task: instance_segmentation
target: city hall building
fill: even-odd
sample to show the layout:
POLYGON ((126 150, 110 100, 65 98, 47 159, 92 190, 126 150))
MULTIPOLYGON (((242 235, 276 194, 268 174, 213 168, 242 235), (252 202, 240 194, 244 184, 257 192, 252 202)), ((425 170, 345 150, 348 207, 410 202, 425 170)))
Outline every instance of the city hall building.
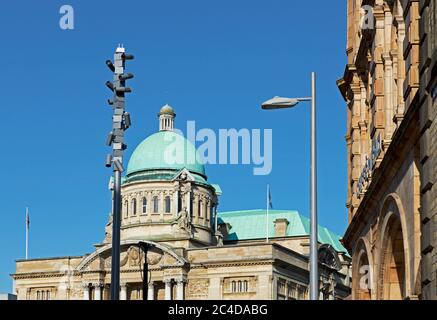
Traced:
POLYGON ((348 168, 348 187, 347 202, 349 225, 344 237, 344 242, 352 256, 352 299, 437 299, 436 269, 437 265, 437 186, 435 186, 437 171, 436 157, 437 153, 437 55, 436 0, 347 0, 347 63, 343 77, 337 83, 347 105, 347 129, 346 136, 348 168))
MULTIPOLYGON (((265 210, 249 210, 216 213, 222 191, 218 185, 210 183, 193 144, 173 130, 175 114, 172 108, 166 104, 159 112, 159 131, 151 135, 138 145, 130 158, 125 176, 122 181, 121 264, 121 285, 120 298, 124 300, 137 300, 143 297, 142 285, 143 265, 146 258, 149 272, 147 287, 147 298, 156 300, 237 299, 277 299, 281 300, 308 299, 309 265, 309 220, 295 211, 270 210, 268 216, 265 210), (170 164, 165 154, 171 146, 185 150, 184 156, 170 164), (140 241, 149 244, 147 256, 139 245, 140 241), (265 229, 268 224, 268 242, 265 229)), ((16 261, 16 272, 12 275, 18 299, 65 299, 104 300, 109 299, 111 280, 111 241, 112 223, 111 216, 105 228, 104 240, 88 255, 22 260, 16 261)), ((319 227, 319 241, 320 299, 342 299, 350 295, 350 267, 351 259, 337 236, 326 228, 319 227)))

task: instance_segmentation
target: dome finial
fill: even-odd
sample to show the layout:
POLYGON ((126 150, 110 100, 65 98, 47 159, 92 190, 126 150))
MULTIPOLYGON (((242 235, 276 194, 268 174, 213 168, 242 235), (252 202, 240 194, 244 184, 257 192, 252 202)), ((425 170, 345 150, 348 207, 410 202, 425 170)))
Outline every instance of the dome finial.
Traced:
POLYGON ((173 109, 170 105, 166 104, 160 109, 160 112, 158 113, 159 123, 159 130, 162 131, 173 131, 174 125, 174 119, 176 115, 173 109))

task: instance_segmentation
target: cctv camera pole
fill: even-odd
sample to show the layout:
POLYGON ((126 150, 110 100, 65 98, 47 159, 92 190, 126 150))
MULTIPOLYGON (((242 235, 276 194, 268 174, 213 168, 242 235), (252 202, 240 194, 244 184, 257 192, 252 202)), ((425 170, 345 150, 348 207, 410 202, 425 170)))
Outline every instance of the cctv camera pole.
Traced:
POLYGON ((113 202, 113 217, 112 221, 113 225, 112 234, 112 255, 111 278, 111 300, 119 300, 120 286, 120 236, 121 214, 121 175, 123 171, 123 152, 127 147, 124 141, 124 131, 129 128, 131 123, 129 114, 125 110, 125 93, 131 92, 130 88, 125 86, 125 80, 133 78, 133 74, 129 73, 125 74, 124 69, 126 60, 132 60, 133 56, 125 53, 125 49, 119 46, 116 50, 114 56, 114 62, 107 60, 106 63, 109 69, 114 73, 113 78, 113 82, 107 81, 106 85, 113 93, 113 99, 109 99, 108 102, 113 108, 113 124, 112 129, 107 138, 107 145, 112 147, 113 153, 108 155, 106 159, 106 167, 113 167, 114 177, 113 202))

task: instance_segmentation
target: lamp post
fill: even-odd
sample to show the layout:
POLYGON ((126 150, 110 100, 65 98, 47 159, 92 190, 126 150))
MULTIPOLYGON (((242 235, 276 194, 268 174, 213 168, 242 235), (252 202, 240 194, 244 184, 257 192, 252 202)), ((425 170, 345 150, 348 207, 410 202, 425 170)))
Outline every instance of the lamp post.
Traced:
POLYGON ((149 281, 148 272, 149 274, 147 258, 148 250, 150 246, 148 243, 141 241, 138 244, 140 249, 142 249, 144 253, 144 257, 143 270, 142 278, 143 282, 142 281, 143 299, 144 301, 148 300, 148 287, 149 281))
POLYGON ((318 241, 317 214, 317 184, 316 161, 316 81, 316 76, 315 72, 312 72, 311 77, 311 97, 297 98, 293 98, 275 97, 267 101, 262 104, 262 109, 269 110, 288 108, 292 108, 300 102, 303 101, 311 101, 311 123, 310 154, 310 194, 311 202, 310 225, 311 223, 310 232, 310 300, 318 300, 319 294, 318 271, 318 252, 317 245, 318 241))

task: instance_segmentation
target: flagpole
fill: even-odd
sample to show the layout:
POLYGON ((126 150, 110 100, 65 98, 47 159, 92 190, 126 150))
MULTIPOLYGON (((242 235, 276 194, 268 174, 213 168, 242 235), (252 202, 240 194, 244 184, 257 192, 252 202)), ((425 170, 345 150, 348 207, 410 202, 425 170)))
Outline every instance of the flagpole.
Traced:
POLYGON ((26 241, 25 256, 26 260, 28 259, 28 255, 29 241, 29 216, 28 207, 26 207, 26 241))
POLYGON ((267 207, 266 208, 266 242, 269 242, 269 221, 268 223, 269 217, 269 184, 267 184, 266 202, 267 207))

